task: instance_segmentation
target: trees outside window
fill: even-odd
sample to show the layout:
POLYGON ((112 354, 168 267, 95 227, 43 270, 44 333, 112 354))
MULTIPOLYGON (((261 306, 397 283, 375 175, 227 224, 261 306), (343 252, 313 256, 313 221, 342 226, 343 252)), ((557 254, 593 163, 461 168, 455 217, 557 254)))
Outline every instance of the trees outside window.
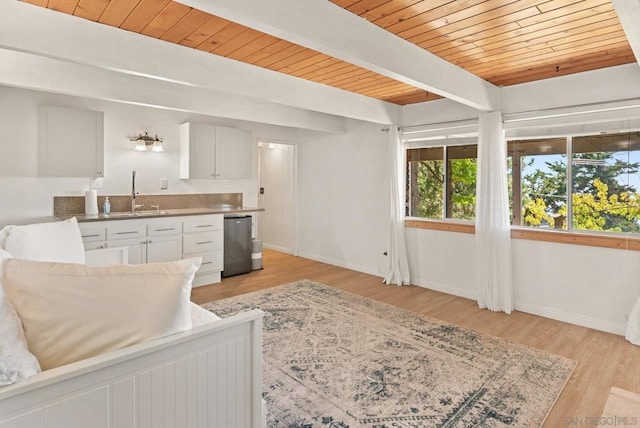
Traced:
POLYGON ((640 169, 640 132, 619 134, 509 142, 508 150, 513 167, 511 176, 513 192, 514 209, 513 224, 526 226, 597 231, 640 233, 640 195, 638 191, 640 181, 638 173, 640 169), (569 156, 572 163, 566 164, 569 156))
POLYGON ((406 212, 407 216, 435 219, 443 219, 447 218, 471 220, 475 218, 476 185, 477 163, 477 145, 464 145, 460 146, 407 149, 407 208, 406 212))
MULTIPOLYGON (((508 141, 508 165, 510 204, 513 225, 548 229, 640 233, 640 132, 508 141)), ((477 145, 455 145, 451 146, 407 149, 407 216, 434 219, 452 219, 471 220, 475 219, 477 158, 477 145)))

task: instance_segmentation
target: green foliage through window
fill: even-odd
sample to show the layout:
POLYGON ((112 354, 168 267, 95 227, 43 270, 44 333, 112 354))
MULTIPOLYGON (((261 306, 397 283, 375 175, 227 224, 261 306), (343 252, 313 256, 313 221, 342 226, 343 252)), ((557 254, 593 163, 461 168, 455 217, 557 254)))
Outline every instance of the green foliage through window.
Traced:
MULTIPOLYGON (((640 132, 577 137, 534 139, 508 142, 507 168, 509 179, 510 205, 512 224, 530 227, 554 229, 640 233, 640 132)), ((436 219, 458 219, 471 220, 475 219, 477 159, 477 145, 456 145, 452 146, 407 149, 407 216, 436 219)))

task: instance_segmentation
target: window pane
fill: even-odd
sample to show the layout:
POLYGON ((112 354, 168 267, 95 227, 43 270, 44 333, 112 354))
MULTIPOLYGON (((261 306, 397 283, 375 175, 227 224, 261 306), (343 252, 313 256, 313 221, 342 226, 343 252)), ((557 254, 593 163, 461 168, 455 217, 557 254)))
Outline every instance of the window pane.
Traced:
POLYGON ((638 172, 640 164, 640 132, 619 134, 578 137, 573 138, 572 173, 572 181, 573 229, 617 232, 627 232, 640 233, 639 186, 638 172))
POLYGON ((444 184, 444 150, 441 146, 436 148, 431 148, 411 149, 407 150, 407 195, 408 199, 407 216, 441 219, 443 218, 444 184))
POLYGON ((448 195, 447 218, 475 220, 476 196, 477 153, 477 145, 466 145, 464 146, 452 146, 447 148, 448 167, 447 182, 448 195))
POLYGON ((567 181, 566 146, 566 140, 562 138, 517 141, 508 143, 508 153, 512 161, 513 223, 531 227, 566 229, 567 195, 566 185, 567 181))

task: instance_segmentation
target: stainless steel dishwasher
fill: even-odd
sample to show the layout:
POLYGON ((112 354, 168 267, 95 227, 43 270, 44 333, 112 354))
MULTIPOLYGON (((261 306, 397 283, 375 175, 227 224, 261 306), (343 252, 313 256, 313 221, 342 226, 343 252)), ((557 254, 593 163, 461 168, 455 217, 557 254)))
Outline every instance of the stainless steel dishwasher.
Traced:
POLYGON ((225 216, 224 221, 224 269, 222 273, 222 277, 227 277, 252 271, 252 216, 225 216))

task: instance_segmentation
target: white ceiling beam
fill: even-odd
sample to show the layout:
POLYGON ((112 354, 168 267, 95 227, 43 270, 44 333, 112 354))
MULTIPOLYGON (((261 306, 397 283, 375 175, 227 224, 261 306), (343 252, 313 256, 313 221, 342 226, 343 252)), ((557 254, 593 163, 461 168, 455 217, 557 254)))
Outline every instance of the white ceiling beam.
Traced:
POLYGON ((345 132, 347 124, 344 118, 269 102, 239 95, 230 96, 226 94, 183 85, 136 76, 63 61, 27 53, 0 49, 0 85, 36 90, 93 99, 159 108, 217 117, 327 132, 345 132))
POLYGON ((21 52, 25 52, 109 71, 195 88, 224 93, 231 97, 238 95, 302 109, 382 124, 400 123, 403 110, 400 106, 229 59, 215 55, 101 24, 19 1, 1 0, 0 5, 0 48, 21 52))
POLYGON ((328 1, 310 0, 176 0, 181 3, 334 57, 424 90, 434 93, 480 110, 498 110, 500 106, 500 88, 478 77, 328 1))
POLYGON ((640 0, 612 0, 620 21, 635 56, 636 62, 640 62, 640 0))

